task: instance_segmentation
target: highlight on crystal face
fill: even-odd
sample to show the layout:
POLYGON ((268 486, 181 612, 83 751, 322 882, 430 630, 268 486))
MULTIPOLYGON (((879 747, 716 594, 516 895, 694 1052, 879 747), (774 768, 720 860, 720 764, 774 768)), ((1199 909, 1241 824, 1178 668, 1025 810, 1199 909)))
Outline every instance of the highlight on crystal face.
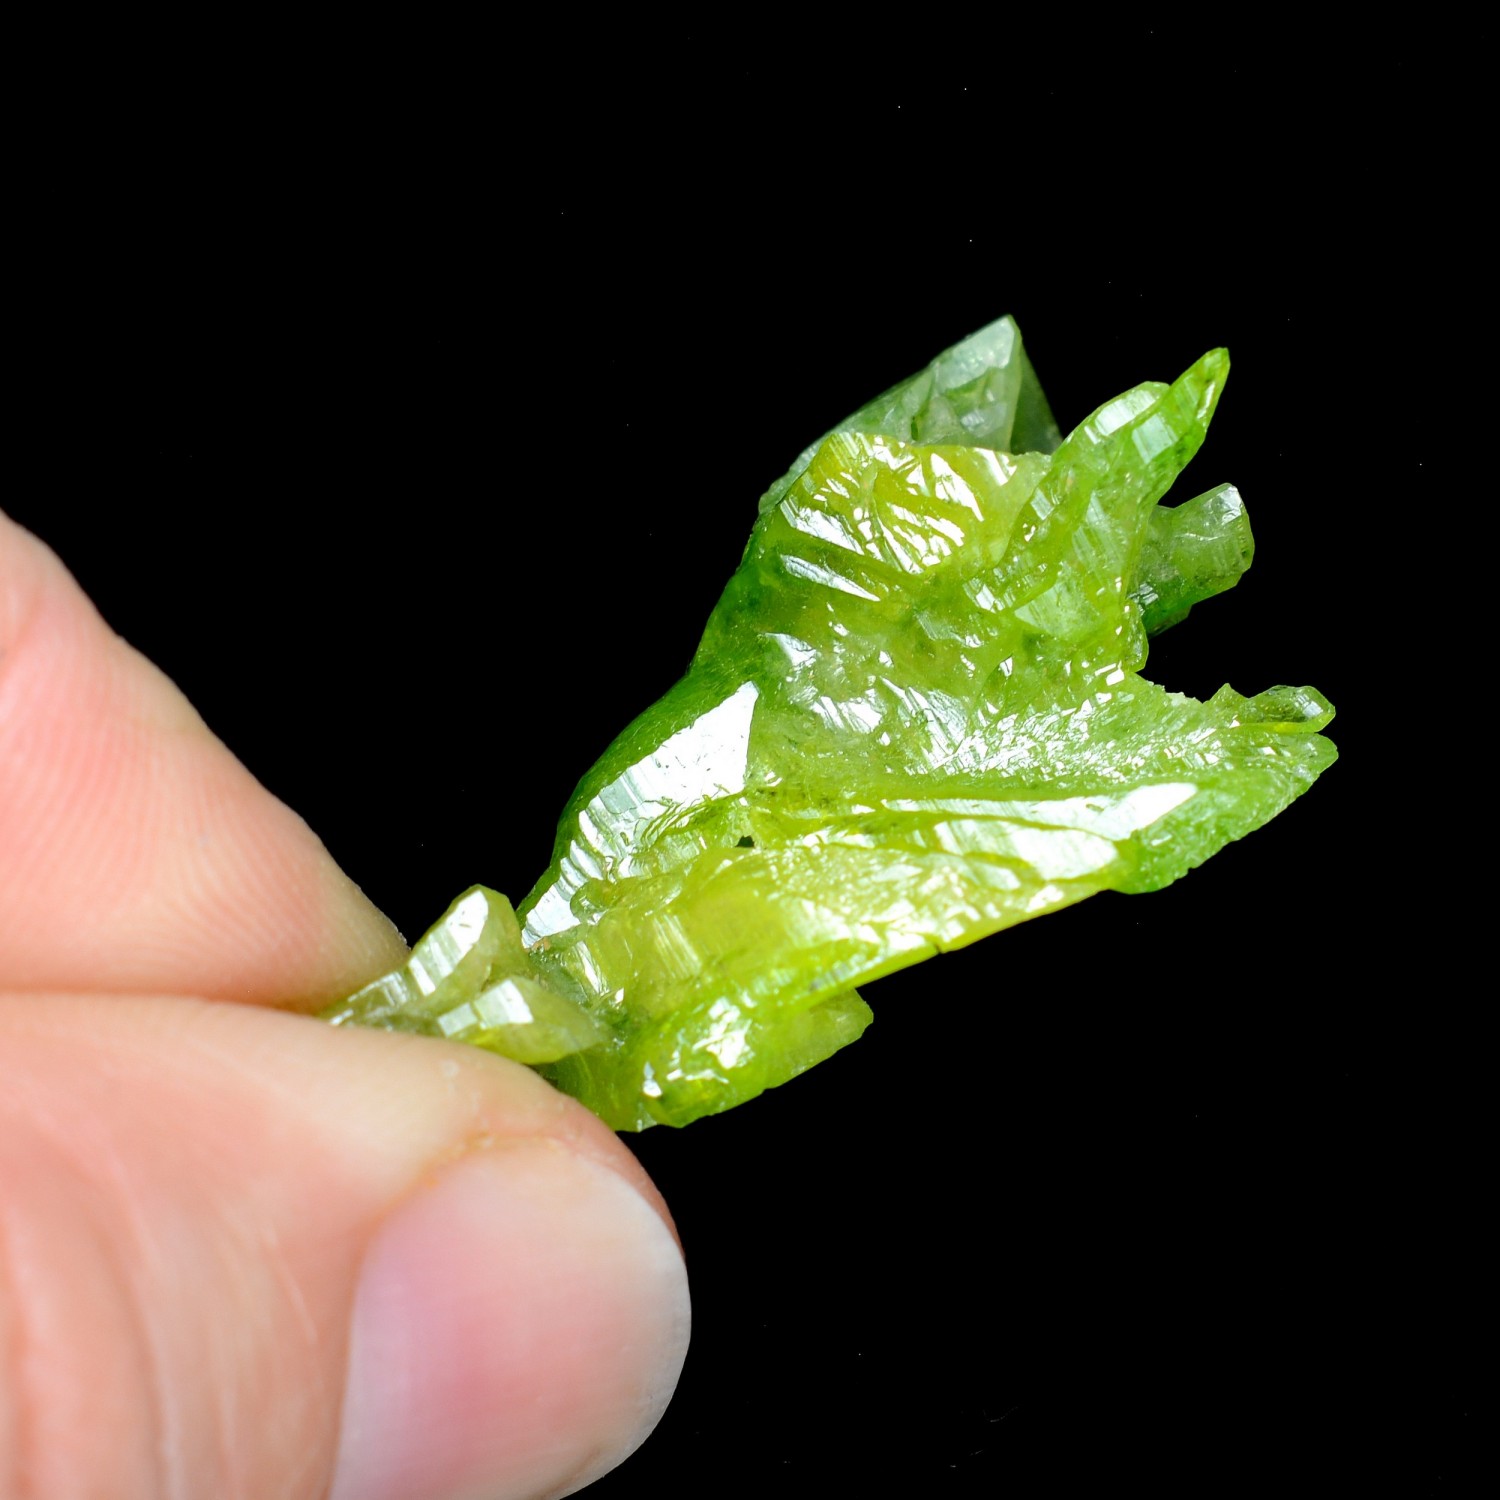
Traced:
POLYGON ((1169 385, 1145 383, 1109 401, 1062 438, 1011 319, 1004 318, 965 340, 805 449, 765 494, 743 559, 711 615, 687 675, 622 732, 581 782, 561 816, 551 863, 519 909, 483 886, 467 891, 416 946, 407 965, 324 1012, 328 1019, 467 1041, 531 1065, 619 1129, 690 1123, 786 1081, 858 1037, 871 1017, 856 985, 1106 889, 1142 893, 1165 885, 1278 813, 1334 760, 1330 705, 1314 688, 1278 686, 1246 698, 1227 686, 1202 703, 1141 678, 1148 639, 1239 579, 1254 553, 1246 508, 1226 484, 1170 507, 1162 499, 1202 443, 1229 370, 1226 351, 1212 350, 1169 385))

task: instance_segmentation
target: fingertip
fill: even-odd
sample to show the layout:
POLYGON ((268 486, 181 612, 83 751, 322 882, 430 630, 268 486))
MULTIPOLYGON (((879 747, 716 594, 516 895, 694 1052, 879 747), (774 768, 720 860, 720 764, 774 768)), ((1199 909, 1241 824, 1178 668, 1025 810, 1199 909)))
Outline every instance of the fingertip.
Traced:
POLYGON ((365 1260, 356 1301, 339 1455, 331 1500, 452 1500, 569 1494, 620 1463, 655 1427, 678 1380, 687 1347, 690 1317, 685 1273, 678 1247, 656 1212, 616 1174, 549 1141, 530 1141, 476 1152, 418 1189, 381 1230, 365 1260))

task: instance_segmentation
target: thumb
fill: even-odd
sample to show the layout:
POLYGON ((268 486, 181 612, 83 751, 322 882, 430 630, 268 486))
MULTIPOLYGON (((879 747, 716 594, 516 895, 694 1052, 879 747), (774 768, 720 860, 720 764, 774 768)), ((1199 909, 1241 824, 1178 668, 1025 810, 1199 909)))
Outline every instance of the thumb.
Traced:
POLYGON ((119 1500, 267 1500, 494 1500, 571 1494, 621 1460, 656 1424, 683 1363, 689 1324, 685 1273, 666 1211, 629 1154, 596 1119, 523 1069, 468 1049, 371 1032, 337 1031, 293 1014, 185 999, 53 996, 0 998, 0 1497, 109 1495, 119 1500))

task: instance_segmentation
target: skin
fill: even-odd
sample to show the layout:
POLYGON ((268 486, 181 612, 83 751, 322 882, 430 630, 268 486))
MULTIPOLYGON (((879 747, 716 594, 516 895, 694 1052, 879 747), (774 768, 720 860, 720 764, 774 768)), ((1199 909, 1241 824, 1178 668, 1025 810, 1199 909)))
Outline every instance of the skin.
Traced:
POLYGON ((0 1500, 185 1500, 210 1494, 252 1500, 478 1500, 570 1494, 616 1464, 651 1431, 674 1387, 687 1345, 688 1299, 681 1255, 666 1207, 629 1153, 592 1115, 505 1059, 424 1039, 332 1029, 297 1012, 347 992, 400 961, 406 950, 392 926, 339 870, 312 832, 226 751, 168 679, 112 632, 42 543, 0 516, 0 1500))

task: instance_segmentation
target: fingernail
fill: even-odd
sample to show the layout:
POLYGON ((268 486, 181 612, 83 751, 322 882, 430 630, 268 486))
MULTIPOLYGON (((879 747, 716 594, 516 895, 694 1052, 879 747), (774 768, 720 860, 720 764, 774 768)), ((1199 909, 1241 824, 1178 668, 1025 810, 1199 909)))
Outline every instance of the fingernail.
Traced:
POLYGON ((569 1494, 615 1466, 651 1432, 676 1385, 688 1343, 688 1283, 679 1250, 658 1213, 621 1177, 548 1141, 490 1147, 470 1155, 415 1193, 378 1232, 365 1260, 356 1296, 339 1453, 331 1500, 477 1500, 569 1494))

